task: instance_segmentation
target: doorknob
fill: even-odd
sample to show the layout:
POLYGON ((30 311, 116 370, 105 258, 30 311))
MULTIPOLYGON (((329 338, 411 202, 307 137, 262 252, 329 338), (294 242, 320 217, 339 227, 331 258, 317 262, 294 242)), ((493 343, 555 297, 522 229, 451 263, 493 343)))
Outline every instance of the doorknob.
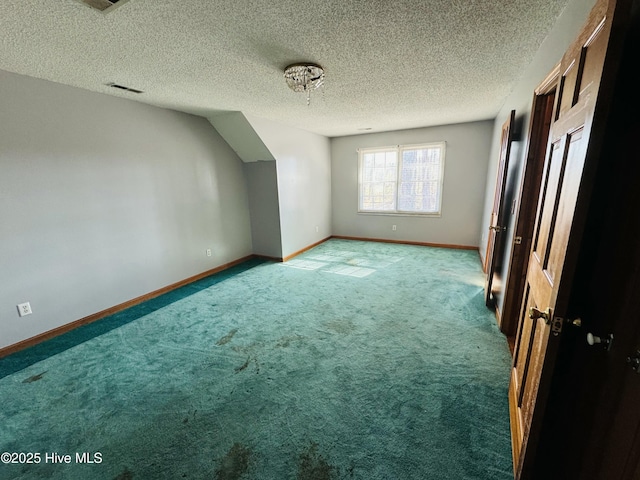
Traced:
POLYGON ((533 320, 540 319, 538 318, 543 318, 547 324, 549 324, 551 320, 551 316, 549 308, 548 307, 546 311, 541 311, 535 307, 531 307, 529 310, 529 318, 533 320))
POLYGON ((572 320, 571 319, 567 319, 567 323, 575 327, 582 327, 582 320, 581 318, 577 318, 572 320))
POLYGON ((502 227, 502 226, 497 225, 495 226, 489 226, 489 230, 493 230, 497 233, 499 233, 503 231, 506 231, 506 227, 502 227))
POLYGON ((613 338, 613 334, 609 334, 608 336, 604 338, 596 336, 591 333, 587 333, 587 343, 591 346, 600 344, 605 350, 609 351, 611 348, 613 338))

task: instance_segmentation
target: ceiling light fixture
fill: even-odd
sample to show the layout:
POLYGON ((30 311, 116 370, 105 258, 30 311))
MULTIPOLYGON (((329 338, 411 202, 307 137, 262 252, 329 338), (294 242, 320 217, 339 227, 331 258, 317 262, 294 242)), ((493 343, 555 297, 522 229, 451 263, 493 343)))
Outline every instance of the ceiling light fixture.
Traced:
POLYGON ((286 67, 284 71, 284 76, 288 86, 295 92, 306 92, 307 96, 307 105, 310 105, 310 97, 311 91, 323 87, 325 75, 322 67, 316 64, 310 63, 296 63, 286 67))

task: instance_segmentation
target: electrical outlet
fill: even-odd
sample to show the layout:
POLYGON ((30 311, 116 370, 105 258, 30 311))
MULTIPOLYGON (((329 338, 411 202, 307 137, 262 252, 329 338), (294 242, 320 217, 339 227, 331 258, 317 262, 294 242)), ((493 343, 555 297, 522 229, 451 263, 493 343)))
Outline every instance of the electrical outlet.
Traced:
POLYGON ((212 255, 212 251, 211 249, 207 249, 206 251, 206 255, 207 257, 211 257, 212 255))
POLYGON ((392 225, 392 230, 395 231, 397 230, 396 225, 392 225))
POLYGON ((20 317, 21 317, 32 314, 32 312, 31 307, 29 302, 25 302, 27 303, 22 303, 17 305, 18 312, 20 317))

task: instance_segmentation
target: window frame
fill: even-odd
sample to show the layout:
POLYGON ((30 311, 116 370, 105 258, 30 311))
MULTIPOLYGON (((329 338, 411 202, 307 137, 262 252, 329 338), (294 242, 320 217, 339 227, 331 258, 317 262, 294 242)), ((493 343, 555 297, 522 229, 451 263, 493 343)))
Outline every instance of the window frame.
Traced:
POLYGON ((444 186, 444 178, 446 154, 446 141, 434 142, 416 144, 385 146, 387 147, 375 147, 359 148, 358 151, 358 214, 375 215, 410 216, 435 217, 441 217, 442 213, 442 202, 444 186), (440 149, 440 161, 437 186, 437 210, 425 212, 421 211, 418 212, 398 209, 399 186, 401 182, 401 175, 403 158, 403 152, 410 150, 431 149, 436 148, 440 149), (362 208, 363 192, 363 169, 364 155, 369 154, 381 153, 384 152, 396 152, 395 205, 395 210, 368 210, 362 208))

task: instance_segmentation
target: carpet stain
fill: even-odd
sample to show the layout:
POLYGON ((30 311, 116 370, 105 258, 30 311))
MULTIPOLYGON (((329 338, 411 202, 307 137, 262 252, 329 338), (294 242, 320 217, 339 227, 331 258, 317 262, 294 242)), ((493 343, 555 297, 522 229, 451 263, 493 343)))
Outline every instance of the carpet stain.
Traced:
MULTIPOLYGON (((189 422, 189 418, 188 416, 184 418, 182 423, 185 424, 187 424, 189 422)), ((197 412, 197 408, 193 413, 192 415, 194 420, 197 412)))
POLYGON ((260 365, 255 356, 249 356, 244 363, 240 366, 235 368, 233 372, 237 373, 241 372, 247 369, 251 363, 254 363, 255 368, 255 372, 256 374, 260 373, 260 365))
POLYGON ((300 456, 299 461, 297 480, 331 480, 333 475, 334 468, 327 462, 323 456, 318 453, 318 444, 313 442, 300 456))
POLYGON ((245 362, 244 364, 240 366, 235 368, 235 373, 238 373, 246 369, 248 366, 251 360, 250 356, 245 362))
POLYGON ((232 350, 233 350, 240 353, 252 354, 253 352, 258 351, 264 346, 262 342, 253 342, 247 345, 241 345, 231 346, 232 350))
POLYGON ((22 381, 22 383, 32 383, 41 379, 42 379, 43 375, 48 371, 45 371, 38 374, 32 376, 22 381))
POLYGON ((133 479, 133 475, 125 466, 125 468, 120 474, 115 477, 114 476, 114 480, 131 480, 133 479))
POLYGON ((215 475, 216 480, 239 480, 243 474, 247 472, 249 464, 249 460, 251 452, 248 448, 239 443, 234 443, 234 444, 225 456, 220 463, 220 467, 216 470, 215 475))
POLYGON ((355 331, 356 327, 354 323, 350 320, 346 319, 335 319, 325 323, 326 327, 340 334, 349 334, 355 331))
POLYGON ((237 333, 238 329, 232 329, 226 335, 219 339, 215 344, 219 346, 224 345, 231 341, 235 334, 237 333))
POLYGON ((348 469, 347 474, 349 479, 350 478, 354 478, 355 466, 352 461, 352 463, 348 469))
POLYGON ((241 353, 248 356, 246 360, 241 366, 235 368, 233 372, 237 373, 241 372, 245 370, 253 363, 255 367, 255 372, 256 374, 260 373, 260 364, 256 352, 260 352, 262 344, 256 342, 251 343, 251 344, 243 346, 232 346, 231 348, 236 352, 241 353))
POLYGON ((297 341, 301 341, 304 337, 300 335, 295 335, 291 336, 284 336, 280 338, 277 342, 275 346, 277 348, 285 348, 289 346, 290 346, 291 342, 297 341))

